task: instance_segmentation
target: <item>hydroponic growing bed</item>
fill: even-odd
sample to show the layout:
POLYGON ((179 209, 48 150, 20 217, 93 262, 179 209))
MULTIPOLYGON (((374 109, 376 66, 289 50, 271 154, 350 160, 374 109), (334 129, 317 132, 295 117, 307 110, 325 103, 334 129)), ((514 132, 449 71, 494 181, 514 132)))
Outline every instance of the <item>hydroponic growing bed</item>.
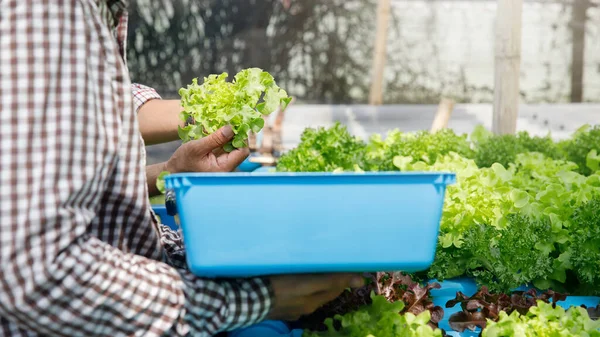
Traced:
MULTIPOLYGON (((600 252, 600 178, 599 170, 600 128, 584 126, 568 140, 555 142, 548 137, 531 137, 527 134, 495 136, 480 127, 471 135, 457 135, 448 129, 434 134, 425 132, 405 133, 391 130, 385 138, 375 135, 367 143, 351 136, 343 126, 336 125, 327 129, 306 129, 299 145, 279 159, 277 172, 386 171, 448 171, 457 173, 457 184, 448 187, 441 223, 436 258, 427 272, 412 275, 419 283, 400 277, 394 287, 389 282, 345 294, 312 315, 290 325, 288 331, 280 330, 280 335, 329 336, 431 336, 445 334, 456 336, 540 336, 545 335, 578 336, 599 336, 600 252), (378 302, 370 300, 370 289, 381 296, 378 302), (439 290, 436 283, 432 279, 441 280, 439 290), (405 328, 395 330, 399 324, 405 328)), ((236 332, 252 337, 255 329, 263 325, 236 332)))

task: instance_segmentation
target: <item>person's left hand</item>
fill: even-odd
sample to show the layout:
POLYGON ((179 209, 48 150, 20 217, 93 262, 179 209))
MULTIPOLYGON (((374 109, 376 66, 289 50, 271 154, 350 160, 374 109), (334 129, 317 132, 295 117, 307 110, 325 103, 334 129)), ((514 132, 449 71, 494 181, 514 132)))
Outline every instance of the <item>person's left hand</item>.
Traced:
POLYGON ((249 150, 247 147, 235 150, 228 153, 223 150, 223 146, 234 138, 234 134, 230 126, 226 126, 209 135, 200 139, 187 142, 180 146, 165 164, 165 170, 171 173, 196 172, 228 172, 232 171, 240 165, 249 155, 249 150))

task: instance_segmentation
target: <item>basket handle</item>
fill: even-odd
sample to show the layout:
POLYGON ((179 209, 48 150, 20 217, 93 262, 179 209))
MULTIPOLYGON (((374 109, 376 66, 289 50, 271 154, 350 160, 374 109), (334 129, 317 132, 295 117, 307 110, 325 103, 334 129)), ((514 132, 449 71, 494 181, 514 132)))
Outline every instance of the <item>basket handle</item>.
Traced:
POLYGON ((177 215, 176 199, 174 190, 172 189, 167 189, 165 195, 165 205, 166 211, 169 216, 173 216, 177 215))

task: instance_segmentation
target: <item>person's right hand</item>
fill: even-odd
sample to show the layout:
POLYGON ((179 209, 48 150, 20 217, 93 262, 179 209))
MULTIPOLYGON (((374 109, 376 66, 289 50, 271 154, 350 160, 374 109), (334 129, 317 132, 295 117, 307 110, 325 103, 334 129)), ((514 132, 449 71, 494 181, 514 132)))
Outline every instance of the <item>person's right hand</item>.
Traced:
POLYGON ((190 172, 228 172, 232 171, 244 161, 248 157, 249 153, 248 147, 240 148, 228 153, 223 150, 223 146, 233 139, 234 133, 231 126, 226 126, 205 137, 196 140, 192 140, 181 145, 164 165, 164 170, 171 173, 190 172))
POLYGON ((311 314, 323 305, 335 299, 347 288, 357 288, 364 285, 364 280, 361 275, 353 274, 327 274, 325 275, 300 275, 276 276, 271 278, 271 284, 274 292, 275 302, 270 314, 267 318, 273 320, 284 320, 291 321, 296 320, 304 315, 311 314))

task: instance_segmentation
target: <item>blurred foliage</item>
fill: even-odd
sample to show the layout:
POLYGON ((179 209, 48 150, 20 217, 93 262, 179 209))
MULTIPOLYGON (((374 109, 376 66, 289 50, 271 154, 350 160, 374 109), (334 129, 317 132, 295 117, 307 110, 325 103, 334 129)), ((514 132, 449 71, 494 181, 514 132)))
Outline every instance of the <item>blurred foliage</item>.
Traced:
POLYGON ((130 15, 128 61, 133 80, 153 86, 167 96, 174 96, 178 88, 191 82, 192 78, 227 71, 231 76, 241 69, 249 67, 260 67, 273 74, 281 86, 304 100, 334 103, 348 102, 350 92, 355 97, 365 97, 368 93, 368 76, 370 63, 357 60, 370 60, 374 30, 375 0, 348 1, 344 0, 314 0, 292 1, 291 6, 286 10, 279 0, 177 0, 173 1, 137 0, 131 2, 130 15))
MULTIPOLYGON (((193 78, 226 71, 232 76, 243 68, 260 67, 270 72, 281 86, 302 102, 338 104, 366 103, 368 99, 371 63, 375 37, 375 24, 377 0, 289 0, 290 7, 285 9, 280 0, 131 0, 128 51, 128 61, 133 80, 156 88, 164 97, 177 97, 177 89, 190 83, 193 78)), ((475 85, 469 82, 464 64, 442 65, 446 41, 438 36, 439 31, 440 13, 433 1, 424 1, 422 6, 418 8, 422 30, 417 34, 409 22, 403 22, 393 10, 389 29, 384 98, 385 103, 424 103, 437 104, 442 95, 460 102, 492 102, 492 80, 486 85, 475 85), (415 49, 424 50, 425 58, 414 53, 415 49)), ((570 76, 569 66, 553 65, 540 59, 546 70, 539 89, 520 92, 524 102, 552 102, 565 101, 568 97, 568 81, 556 81, 557 76, 570 76)), ((565 5, 560 21, 546 23, 554 28, 552 36, 569 35, 570 6, 565 5)), ((548 48, 553 51, 564 49, 567 57, 568 51, 563 40, 553 40, 548 48)))

